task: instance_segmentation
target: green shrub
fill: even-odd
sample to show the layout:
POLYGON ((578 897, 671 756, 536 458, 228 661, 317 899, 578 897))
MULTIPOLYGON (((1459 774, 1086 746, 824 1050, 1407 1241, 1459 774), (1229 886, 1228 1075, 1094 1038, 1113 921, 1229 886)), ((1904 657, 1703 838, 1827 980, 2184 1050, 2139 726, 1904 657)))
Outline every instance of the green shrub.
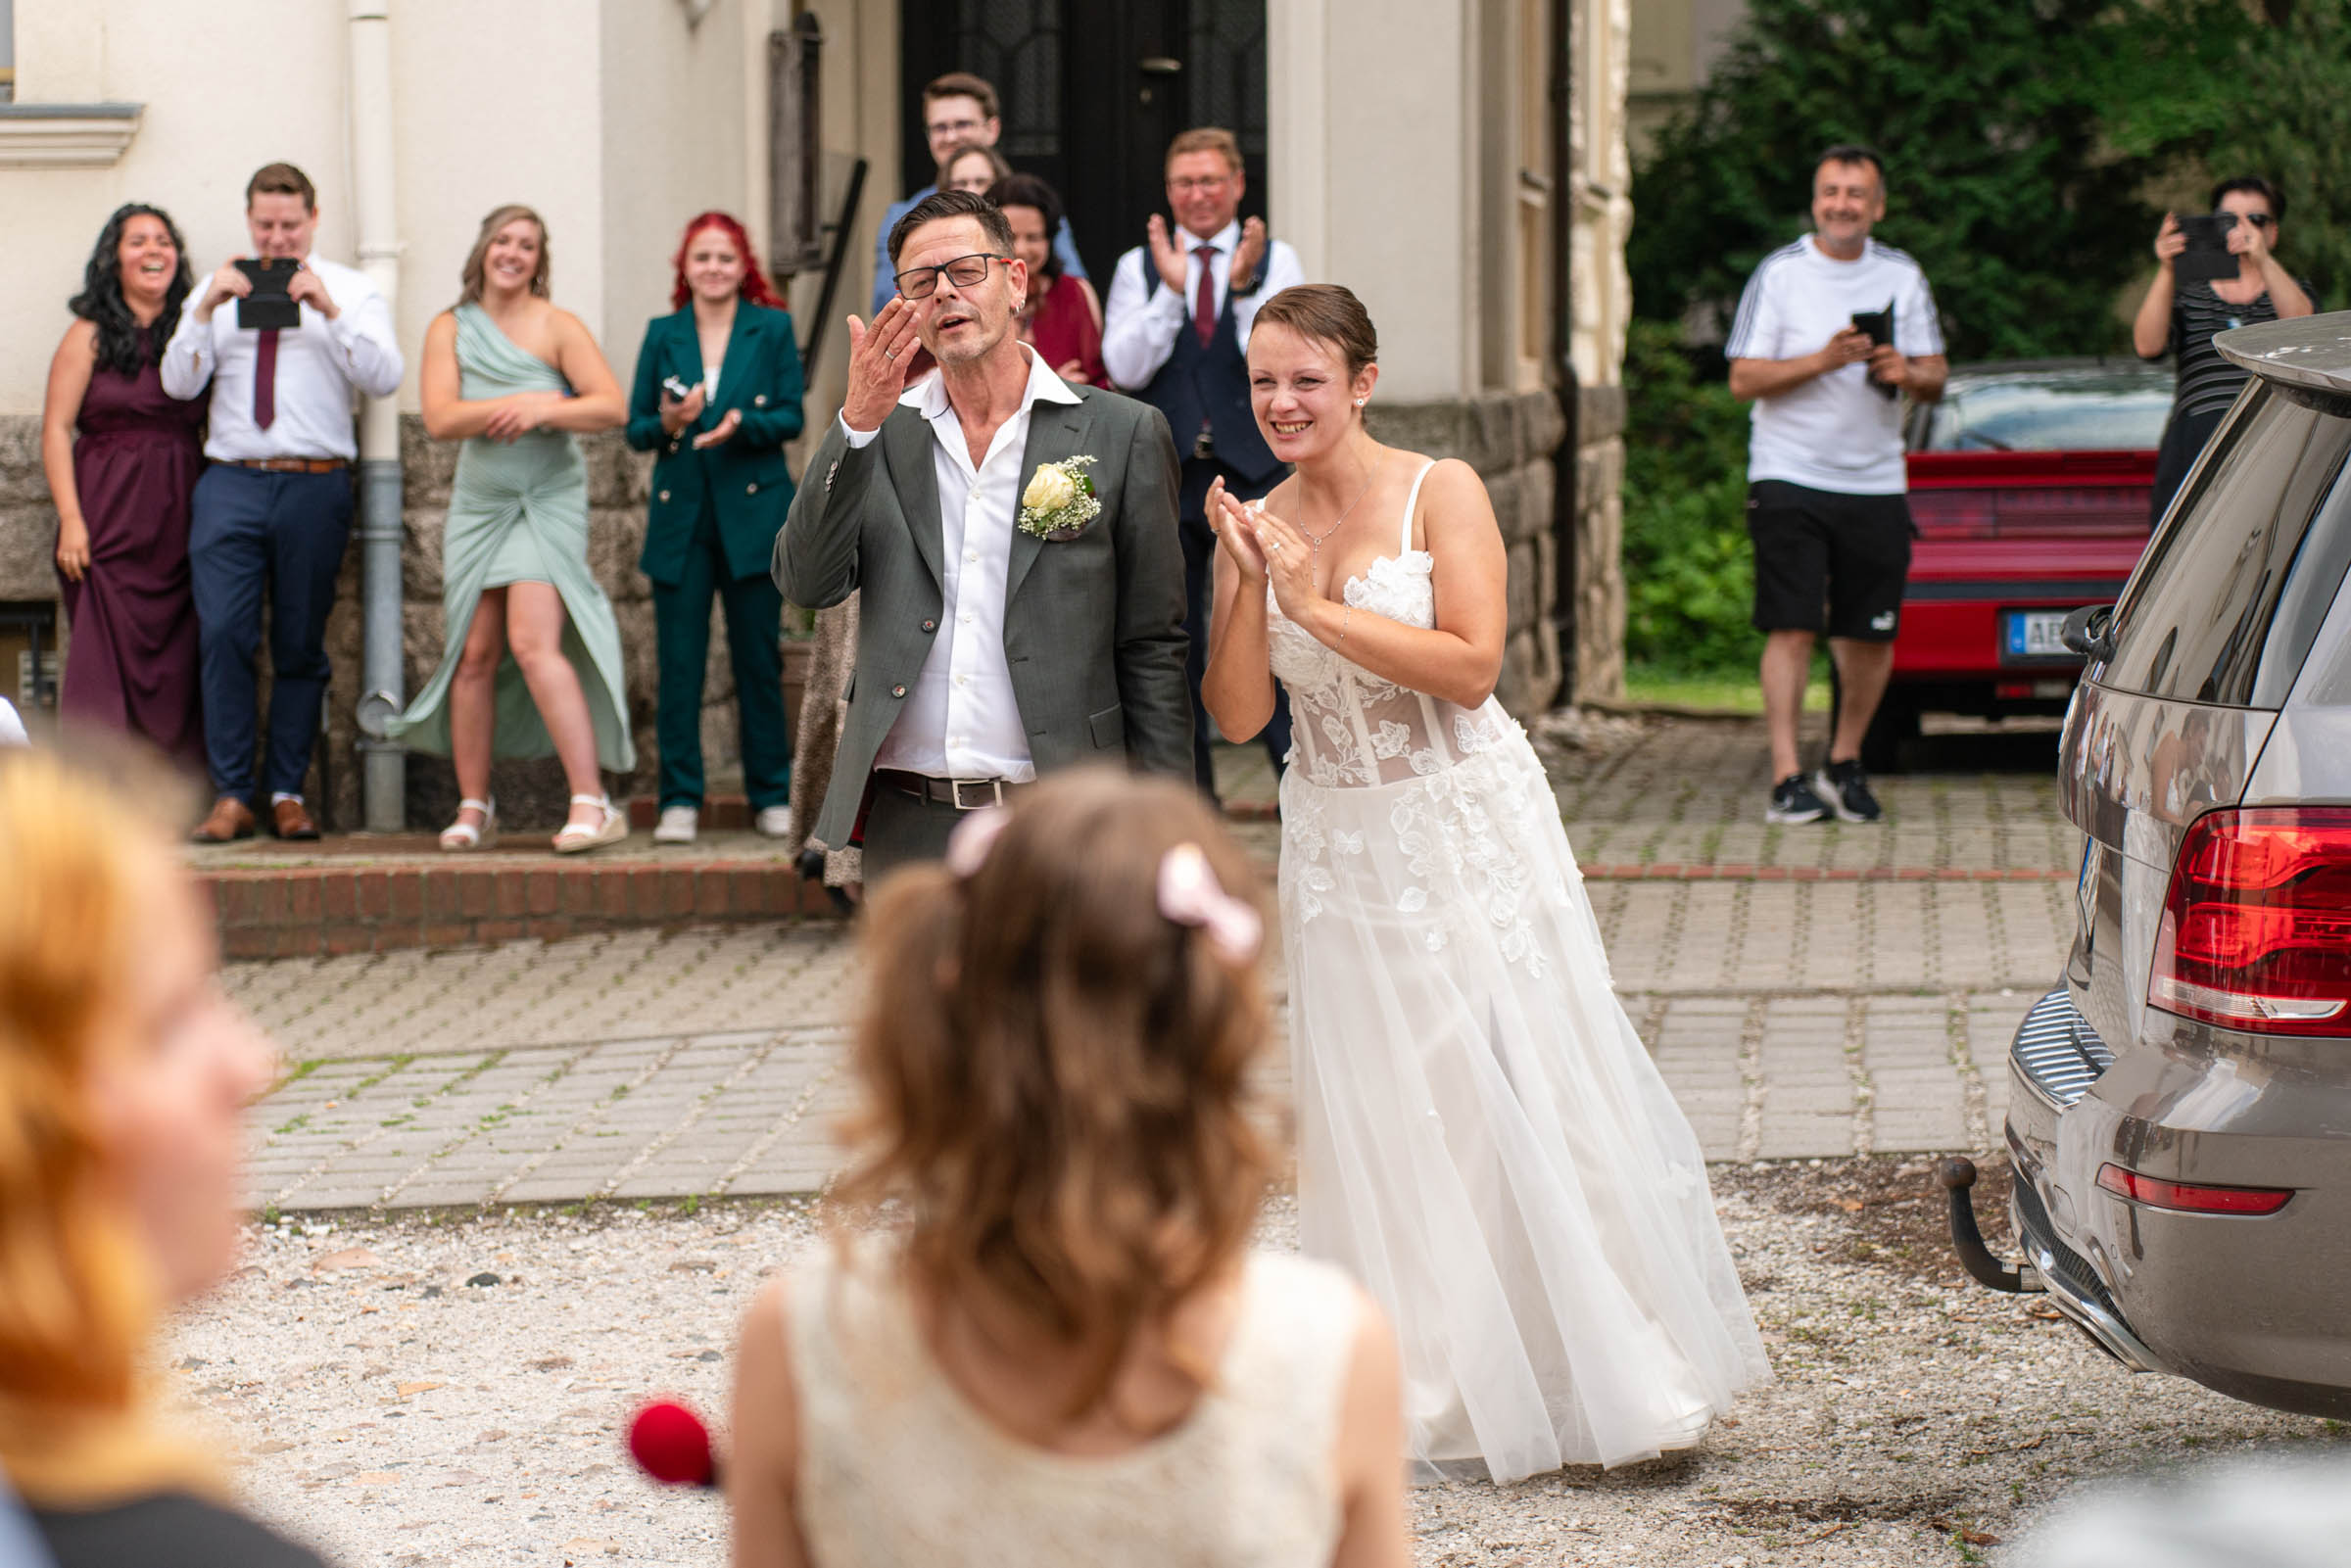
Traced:
POLYGON ((1748 406, 1735 400, 1721 378, 1698 376, 1672 326, 1637 319, 1631 325, 1624 375, 1628 401, 1623 497, 1623 559, 1627 590, 1627 657, 1637 663, 1687 673, 1752 670, 1761 642, 1750 625, 1753 571, 1745 521, 1748 406))

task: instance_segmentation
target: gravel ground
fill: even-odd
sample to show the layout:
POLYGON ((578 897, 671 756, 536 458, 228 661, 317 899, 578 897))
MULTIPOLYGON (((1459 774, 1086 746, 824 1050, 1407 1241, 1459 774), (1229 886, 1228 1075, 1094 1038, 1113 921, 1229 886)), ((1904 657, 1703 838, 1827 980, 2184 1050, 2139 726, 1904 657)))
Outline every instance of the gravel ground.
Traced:
MULTIPOLYGON (((552 1212, 330 1225, 295 1219, 253 1232, 249 1266, 174 1331, 169 1354, 191 1404, 246 1461, 246 1492, 260 1511, 345 1565, 723 1563, 724 1512, 711 1497, 661 1492, 633 1472, 619 1436, 637 1402, 662 1391, 721 1413, 738 1316, 760 1277, 819 1240, 807 1206, 783 1204, 552 1212)), ((1426 1565, 1884 1565, 1998 1560, 1998 1544, 2077 1482, 2229 1453, 2308 1454, 2336 1448, 2335 1425, 2243 1406, 2180 1380, 2125 1374, 2035 1299, 1994 1296, 1966 1283, 1947 1259, 1927 1164, 1881 1159, 1715 1167, 1715 1190, 1780 1381, 1747 1398, 1695 1454, 1608 1473, 1581 1469, 1506 1490, 1458 1482, 1414 1493, 1417 1562, 1426 1565)), ((1279 1199, 1267 1218, 1267 1244, 1294 1247, 1294 1211, 1279 1199)))

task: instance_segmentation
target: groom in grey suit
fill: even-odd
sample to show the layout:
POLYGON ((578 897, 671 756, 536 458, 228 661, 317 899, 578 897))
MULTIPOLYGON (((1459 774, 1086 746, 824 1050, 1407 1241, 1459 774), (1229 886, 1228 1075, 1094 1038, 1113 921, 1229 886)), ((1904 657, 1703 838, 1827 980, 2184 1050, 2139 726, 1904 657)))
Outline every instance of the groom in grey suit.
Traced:
POLYGON ((1028 282, 1005 218, 982 196, 946 190, 917 204, 888 237, 899 290, 867 327, 850 317, 851 358, 842 413, 816 451, 775 547, 774 578, 788 601, 821 609, 861 589, 858 648, 836 763, 813 836, 838 848, 861 832, 868 885, 906 862, 937 857, 963 812, 995 803, 1050 769, 1114 758, 1152 772, 1190 778, 1193 754, 1175 451, 1165 418, 1151 405, 1062 381, 1019 338, 1014 324, 1028 282), (1081 493, 1039 471, 1078 457, 1100 510, 1087 518, 1081 493), (907 387, 906 368, 918 340, 939 366, 907 387))

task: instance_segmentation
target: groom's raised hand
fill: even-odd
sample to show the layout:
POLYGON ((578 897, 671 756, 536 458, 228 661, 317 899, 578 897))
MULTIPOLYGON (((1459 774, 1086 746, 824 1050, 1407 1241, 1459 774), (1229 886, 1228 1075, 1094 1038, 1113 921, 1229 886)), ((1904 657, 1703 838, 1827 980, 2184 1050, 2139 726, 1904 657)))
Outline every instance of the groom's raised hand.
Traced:
POLYGON ((859 432, 878 431, 903 393, 916 340, 914 307, 901 297, 892 297, 876 315, 870 328, 852 313, 847 320, 851 348, 842 416, 849 428, 859 432))

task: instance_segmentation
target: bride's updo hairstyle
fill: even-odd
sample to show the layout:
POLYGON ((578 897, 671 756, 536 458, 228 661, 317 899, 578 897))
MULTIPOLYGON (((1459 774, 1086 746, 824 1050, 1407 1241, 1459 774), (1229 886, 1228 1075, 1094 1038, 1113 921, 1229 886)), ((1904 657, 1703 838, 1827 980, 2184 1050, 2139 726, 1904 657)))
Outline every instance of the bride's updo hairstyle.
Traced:
POLYGON ((1360 300, 1346 286, 1333 284, 1307 284, 1288 287, 1262 304, 1254 322, 1277 324, 1328 346, 1343 357, 1351 378, 1378 360, 1376 331, 1360 300))
POLYGON ((1102 768, 1066 771, 1025 792, 1010 810, 966 819, 944 864, 917 865, 887 879, 873 901, 865 943, 869 990, 855 1054, 863 1100, 846 1128, 854 1163, 833 1193, 851 1217, 869 1221, 895 1199, 910 1221, 903 1252, 921 1287, 944 1300, 993 1299, 1061 1343, 1088 1353, 1075 1417, 1100 1402, 1133 1338, 1240 1256, 1258 1212, 1271 1161, 1248 1116, 1247 1072, 1268 1031, 1255 959, 1262 922, 1256 872, 1190 786, 1102 768))

